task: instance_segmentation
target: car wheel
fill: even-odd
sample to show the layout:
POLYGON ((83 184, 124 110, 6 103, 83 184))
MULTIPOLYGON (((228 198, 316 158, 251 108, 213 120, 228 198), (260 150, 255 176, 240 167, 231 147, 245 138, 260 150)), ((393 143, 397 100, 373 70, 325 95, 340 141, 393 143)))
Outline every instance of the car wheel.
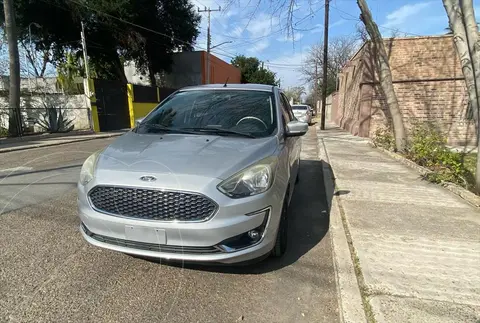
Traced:
POLYGON ((287 246, 288 229, 287 210, 288 205, 286 204, 287 197, 284 202, 284 204, 282 208, 282 212, 279 227, 277 233, 275 246, 274 247, 272 251, 272 256, 275 257, 280 257, 285 253, 287 246))

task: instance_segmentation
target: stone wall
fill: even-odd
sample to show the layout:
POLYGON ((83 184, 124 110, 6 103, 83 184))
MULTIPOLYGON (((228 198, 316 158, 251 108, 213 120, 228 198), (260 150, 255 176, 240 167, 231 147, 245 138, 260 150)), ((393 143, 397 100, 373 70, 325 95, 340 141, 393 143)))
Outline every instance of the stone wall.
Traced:
MULTIPOLYGON (((389 54, 394 86, 407 130, 416 122, 433 122, 447 135, 449 143, 453 145, 475 145, 475 128, 473 122, 468 117, 468 99, 459 60, 451 36, 401 38, 385 41, 386 47, 389 54)), ((335 118, 334 122, 356 135, 365 136, 372 136, 378 128, 389 124, 390 118, 381 89, 378 83, 371 55, 372 51, 370 44, 366 44, 352 59, 343 70, 339 78, 338 103, 333 107, 335 118)))

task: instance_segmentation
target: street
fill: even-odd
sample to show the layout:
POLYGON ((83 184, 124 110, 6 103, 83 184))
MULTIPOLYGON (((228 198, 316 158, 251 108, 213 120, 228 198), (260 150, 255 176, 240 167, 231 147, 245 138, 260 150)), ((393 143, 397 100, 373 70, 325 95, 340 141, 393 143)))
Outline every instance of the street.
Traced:
POLYGON ((328 213, 321 164, 318 157, 315 127, 311 127, 309 133, 304 137, 300 175, 301 179, 296 188, 289 211, 290 220, 289 247, 285 256, 280 259, 268 259, 258 264, 242 267, 166 264, 158 261, 146 260, 89 246, 78 232, 79 221, 76 208, 76 183, 82 162, 93 152, 111 143, 114 139, 101 139, 71 144, 6 153, 0 155, 0 315, 0 322, 125 322, 336 322, 340 321, 330 239, 328 213))

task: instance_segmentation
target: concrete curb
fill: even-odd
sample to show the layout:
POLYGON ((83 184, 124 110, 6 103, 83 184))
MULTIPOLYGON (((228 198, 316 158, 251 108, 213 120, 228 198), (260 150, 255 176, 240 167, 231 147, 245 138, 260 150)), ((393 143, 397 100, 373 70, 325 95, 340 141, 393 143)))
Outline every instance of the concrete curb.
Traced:
MULTIPOLYGON (((475 207, 480 207, 480 196, 478 196, 466 189, 456 184, 448 182, 445 182, 440 185, 451 192, 459 196, 475 207)), ((373 147, 378 149, 391 157, 396 160, 407 166, 416 170, 422 175, 429 174, 433 172, 426 168, 416 164, 416 163, 407 159, 399 154, 392 152, 381 147, 375 146, 372 142, 368 143, 373 147)))
POLYGON ((330 229, 334 264, 336 280, 338 288, 338 298, 341 322, 348 323, 354 323, 367 322, 365 311, 352 257, 348 243, 347 237, 343 223, 340 208, 340 198, 334 194, 335 186, 335 178, 329 162, 328 155, 322 141, 319 141, 319 157, 322 161, 324 184, 328 202, 332 204, 329 205, 330 213, 330 229))
POLYGON ((97 135, 93 137, 73 139, 58 142, 44 143, 34 144, 15 147, 5 148, 0 148, 0 154, 2 153, 6 153, 10 152, 17 151, 32 149, 45 147, 62 145, 67 144, 78 142, 89 141, 91 140, 102 139, 119 136, 125 133, 112 133, 114 134, 97 135))

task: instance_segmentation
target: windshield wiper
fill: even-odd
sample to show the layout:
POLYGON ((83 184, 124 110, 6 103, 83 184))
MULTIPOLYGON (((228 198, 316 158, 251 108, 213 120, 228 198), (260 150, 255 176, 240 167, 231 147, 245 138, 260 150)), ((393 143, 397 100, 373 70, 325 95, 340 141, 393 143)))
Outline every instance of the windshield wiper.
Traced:
POLYGON ((192 134, 196 134, 196 133, 192 131, 188 131, 186 128, 185 130, 180 128, 171 128, 167 127, 157 124, 141 124, 140 127, 147 126, 145 127, 151 128, 162 131, 172 133, 192 134))
POLYGON ((246 133, 236 131, 232 130, 219 128, 212 127, 204 128, 198 127, 194 127, 192 128, 182 128, 180 129, 192 130, 192 131, 208 133, 222 135, 233 135, 250 138, 256 138, 254 135, 246 133))

